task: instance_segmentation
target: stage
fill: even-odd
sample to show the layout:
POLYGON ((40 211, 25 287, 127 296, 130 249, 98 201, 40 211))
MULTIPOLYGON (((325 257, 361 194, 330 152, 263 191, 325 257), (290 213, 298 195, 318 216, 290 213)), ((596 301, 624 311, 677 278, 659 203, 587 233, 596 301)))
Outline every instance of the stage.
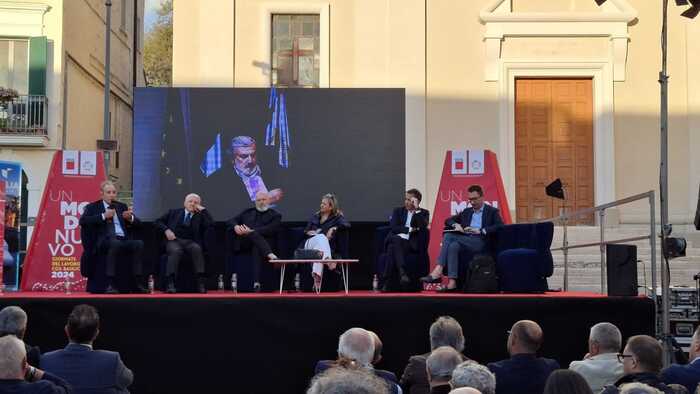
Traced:
POLYGON ((132 393, 302 393, 307 386, 317 360, 335 358, 338 336, 347 328, 358 326, 375 331, 384 341, 383 360, 378 367, 395 372, 399 377, 410 355, 429 351, 428 327, 440 315, 451 315, 462 324, 466 339, 465 355, 484 364, 507 357, 506 346, 507 331, 518 319, 531 319, 540 323, 545 333, 545 340, 540 355, 557 359, 563 367, 587 353, 588 330, 595 322, 608 321, 620 326, 624 338, 638 334, 654 334, 654 304, 647 297, 610 297, 584 292, 557 292, 541 294, 498 294, 376 293, 352 290, 348 296, 343 293, 284 293, 240 294, 212 292, 207 294, 95 295, 84 293, 6 293, 0 297, 0 306, 19 305, 29 313, 27 342, 41 347, 42 352, 64 347, 66 340, 63 331, 67 315, 75 304, 88 303, 100 309, 102 325, 96 348, 120 351, 124 361, 135 373, 132 393))

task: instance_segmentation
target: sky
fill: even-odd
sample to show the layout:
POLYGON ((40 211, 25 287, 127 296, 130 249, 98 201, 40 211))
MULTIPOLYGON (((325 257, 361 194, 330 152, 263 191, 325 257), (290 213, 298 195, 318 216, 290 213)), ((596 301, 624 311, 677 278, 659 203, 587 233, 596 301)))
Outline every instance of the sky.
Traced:
POLYGON ((157 10, 159 9, 160 5, 163 0, 145 0, 145 9, 144 26, 144 30, 146 33, 150 31, 153 25, 157 19, 157 10))

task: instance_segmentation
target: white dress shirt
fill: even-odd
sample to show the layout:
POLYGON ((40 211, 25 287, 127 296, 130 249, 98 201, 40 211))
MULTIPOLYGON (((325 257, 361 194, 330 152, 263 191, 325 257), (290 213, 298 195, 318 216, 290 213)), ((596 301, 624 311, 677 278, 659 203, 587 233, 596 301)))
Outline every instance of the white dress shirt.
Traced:
POLYGON ((409 233, 402 233, 398 234, 399 236, 400 237, 406 240, 408 240, 410 235, 411 222, 415 211, 409 211, 411 210, 407 211, 407 219, 406 217, 405 227, 409 227, 409 233))

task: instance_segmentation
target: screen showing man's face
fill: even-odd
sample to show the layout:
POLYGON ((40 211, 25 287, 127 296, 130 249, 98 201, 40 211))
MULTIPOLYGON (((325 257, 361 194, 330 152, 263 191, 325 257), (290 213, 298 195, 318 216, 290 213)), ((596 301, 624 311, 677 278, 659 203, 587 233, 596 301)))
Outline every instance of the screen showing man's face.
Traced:
POLYGON ((243 147, 235 148, 233 152, 233 163, 235 168, 240 172, 246 175, 252 174, 256 167, 256 148, 254 145, 249 147, 243 147))

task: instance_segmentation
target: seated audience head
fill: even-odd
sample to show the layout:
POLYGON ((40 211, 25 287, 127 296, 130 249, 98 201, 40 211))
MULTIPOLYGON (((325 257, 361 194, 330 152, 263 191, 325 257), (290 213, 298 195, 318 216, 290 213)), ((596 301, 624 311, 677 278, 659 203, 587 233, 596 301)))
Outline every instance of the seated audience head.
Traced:
POLYGON ((117 190, 115 185, 112 181, 106 180, 100 183, 100 188, 101 192, 103 201, 109 204, 116 199, 117 195, 117 190))
POLYGON ((372 338, 374 343, 374 352, 372 360, 372 364, 375 365, 379 363, 380 362, 382 358, 382 354, 383 344, 381 340, 378 335, 374 332, 372 331, 368 331, 372 338))
POLYGON ((625 374, 642 373, 644 372, 658 374, 662 367, 662 357, 663 351, 659 341, 652 337, 645 335, 637 335, 629 338, 622 354, 618 355, 621 360, 625 374))
POLYGON ((689 360, 692 362, 695 358, 700 357, 700 325, 695 331, 692 337, 691 343, 689 347, 689 360))
POLYGON ((476 389, 469 387, 462 387, 451 390, 449 394, 483 394, 482 392, 476 389))
POLYGON ((0 336, 9 335, 13 335, 20 339, 23 339, 25 334, 28 320, 26 312, 21 308, 17 306, 8 306, 0 310, 0 336))
POLYGON ((255 200, 255 207, 258 211, 263 212, 267 211, 269 207, 269 195, 267 192, 263 191, 259 191, 256 193, 255 200))
POLYGON ((183 205, 185 209, 189 212, 194 212, 196 207, 196 206, 201 204, 201 197, 195 193, 191 193, 186 195, 183 205))
POLYGON ((74 343, 83 344, 90 344, 95 340, 99 333, 100 319, 97 310, 93 306, 82 304, 74 307, 69 316, 65 327, 65 331, 70 341, 74 343))
POLYGON ((362 367, 366 367, 370 366, 373 359, 375 350, 374 341, 371 334, 367 330, 355 327, 346 331, 340 336, 338 346, 338 353, 339 357, 352 361, 362 367))
POLYGON ((496 379, 494 374, 485 366, 471 360, 469 360, 459 364, 453 371, 450 383, 453 388, 470 387, 478 390, 484 394, 495 394, 496 388, 496 379))
POLYGON ((461 325, 453 318, 449 316, 441 316, 430 327, 429 331, 431 350, 434 350, 442 346, 449 346, 460 352, 464 352, 465 340, 461 325))
POLYGON ((482 207, 483 203, 483 197, 484 193, 482 188, 479 184, 474 184, 469 186, 467 190, 468 192, 468 198, 471 205, 474 210, 478 210, 482 207))
POLYGON ((413 188, 408 190, 405 193, 405 198, 404 202, 406 210, 410 210, 414 208, 411 200, 412 198, 416 198, 420 204, 421 200, 422 202, 422 195, 420 191, 417 189, 413 188))
POLYGON ((508 340, 508 344, 507 348, 510 355, 523 354, 535 354, 539 349, 543 340, 543 332, 540 326, 536 322, 529 320, 522 320, 517 322, 512 326, 508 340))
POLYGON ((653 387, 643 383, 636 382, 634 383, 629 383, 621 385, 619 393, 622 394, 664 394, 663 392, 653 387))
POLYGON ((6 335, 0 338, 0 380, 23 380, 26 373, 27 366, 26 357, 26 351, 24 343, 15 336, 13 335, 6 335))
POLYGON ((566 369, 559 369, 550 374, 547 380, 543 394, 557 394, 561 393, 574 394, 593 394, 589 385, 583 377, 577 372, 566 369))
POLYGON ((620 351, 622 343, 622 338, 620 330, 616 326, 611 323, 605 322, 600 322, 591 327, 589 338, 589 355, 594 356, 599 354, 612 353, 617 353, 620 351))
POLYGON ((426 359, 426 368, 429 382, 431 386, 436 386, 448 383, 456 366, 462 362, 462 358, 459 352, 449 346, 441 346, 431 352, 430 356, 426 359))
POLYGON ((338 199, 335 194, 331 193, 327 193, 322 197, 320 205, 319 214, 328 214, 334 216, 341 213, 338 199))
POLYGON ((315 376, 311 382, 306 394, 344 394, 348 393, 359 394, 388 394, 390 391, 386 381, 377 376, 370 371, 361 369, 335 367, 337 368, 331 368, 315 376))

